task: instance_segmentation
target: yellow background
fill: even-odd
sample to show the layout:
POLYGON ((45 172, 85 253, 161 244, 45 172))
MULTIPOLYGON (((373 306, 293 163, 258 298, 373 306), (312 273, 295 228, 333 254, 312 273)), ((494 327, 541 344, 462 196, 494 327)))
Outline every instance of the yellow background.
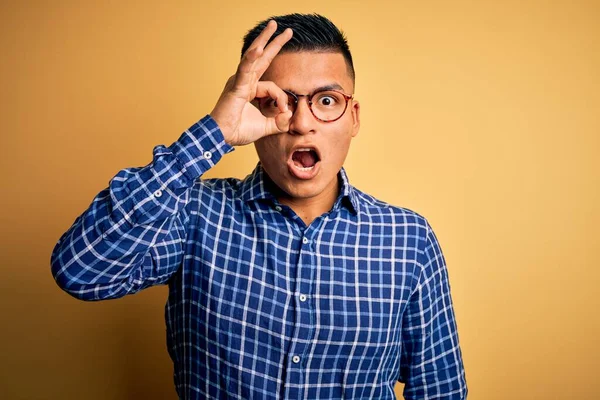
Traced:
MULTIPOLYGON (((599 399, 599 304, 600 64, 600 4, 581 1, 437 1, 360 2, 348 1, 282 1, 74 2, 3 2, 1 7, 0 122, 2 135, 1 260, 0 399, 174 399, 171 363, 166 352, 163 310, 167 287, 154 288, 124 299, 98 303, 80 303, 60 291, 51 278, 48 261, 55 242, 120 168, 147 165, 154 145, 171 144, 183 130, 211 110, 228 76, 235 71, 244 32, 269 15, 293 12, 321 12, 347 32, 357 71, 356 94, 362 105, 362 129, 351 148, 346 165, 352 184, 381 199, 425 214, 436 231, 447 259, 471 399, 599 399)), ((257 162, 253 147, 248 145, 227 156, 206 177, 246 176, 257 162)))

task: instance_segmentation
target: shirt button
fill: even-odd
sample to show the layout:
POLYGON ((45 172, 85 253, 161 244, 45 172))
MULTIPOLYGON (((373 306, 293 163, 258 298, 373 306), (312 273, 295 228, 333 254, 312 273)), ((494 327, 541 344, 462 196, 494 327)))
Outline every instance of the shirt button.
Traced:
POLYGON ((281 212, 282 211, 282 207, 278 206, 276 206, 275 209, 277 212, 281 212))
POLYGON ((205 159, 211 159, 212 155, 213 154, 209 151, 205 151, 203 155, 205 159))
POLYGON ((154 192, 154 196, 157 197, 157 198, 162 196, 162 192, 161 190, 157 190, 154 192))
POLYGON ((299 297, 300 301, 304 302, 305 300, 306 302, 307 296, 303 294, 302 294, 299 297))
POLYGON ((293 355, 292 361, 295 363, 299 363, 300 359, 301 358, 297 355, 295 355, 294 357, 293 355))
POLYGON ((309 239, 305 237, 304 237, 302 241, 303 241, 304 244, 307 244, 309 241, 309 239))

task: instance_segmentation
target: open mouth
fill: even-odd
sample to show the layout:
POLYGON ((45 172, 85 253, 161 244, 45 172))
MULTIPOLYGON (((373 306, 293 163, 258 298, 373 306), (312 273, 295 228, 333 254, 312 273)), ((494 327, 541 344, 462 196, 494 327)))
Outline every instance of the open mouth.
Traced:
POLYGON ((316 164, 320 161, 318 154, 314 149, 310 148, 301 148, 294 151, 292 155, 292 160, 295 167, 303 171, 308 171, 314 168, 316 164))
POLYGON ((293 152, 291 156, 288 160, 288 168, 291 175, 297 179, 306 180, 314 178, 318 173, 320 169, 320 163, 321 159, 318 150, 313 147, 297 147, 293 152))

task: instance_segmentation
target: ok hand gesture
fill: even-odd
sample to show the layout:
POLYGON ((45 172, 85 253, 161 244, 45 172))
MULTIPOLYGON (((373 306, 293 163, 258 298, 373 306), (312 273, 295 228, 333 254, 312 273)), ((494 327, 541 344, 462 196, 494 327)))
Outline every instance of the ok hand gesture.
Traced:
POLYGON ((246 145, 268 135, 287 132, 292 112, 288 110, 286 93, 273 82, 259 80, 283 46, 292 36, 292 30, 288 28, 266 45, 277 28, 276 22, 272 19, 249 47, 242 57, 235 74, 229 78, 217 103, 210 115, 217 122, 227 143, 234 146, 246 145), (268 118, 261 114, 259 110, 250 103, 254 98, 269 97, 276 100, 280 113, 273 117, 268 118))

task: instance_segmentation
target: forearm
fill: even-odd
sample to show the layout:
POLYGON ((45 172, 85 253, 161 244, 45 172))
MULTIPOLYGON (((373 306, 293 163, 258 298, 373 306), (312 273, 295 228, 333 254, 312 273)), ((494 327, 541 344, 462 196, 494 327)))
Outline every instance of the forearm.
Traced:
POLYGON ((159 146, 154 147, 152 163, 142 168, 130 168, 119 171, 107 188, 97 195, 90 206, 60 239, 55 247, 51 257, 52 273, 59 286, 73 296, 86 300, 96 300, 119 297, 136 292, 148 286, 165 282, 176 270, 181 262, 187 222, 190 218, 187 209, 191 190, 197 179, 218 162, 223 155, 233 149, 224 142, 217 126, 210 117, 206 117, 182 134, 180 138, 169 147, 159 146))

